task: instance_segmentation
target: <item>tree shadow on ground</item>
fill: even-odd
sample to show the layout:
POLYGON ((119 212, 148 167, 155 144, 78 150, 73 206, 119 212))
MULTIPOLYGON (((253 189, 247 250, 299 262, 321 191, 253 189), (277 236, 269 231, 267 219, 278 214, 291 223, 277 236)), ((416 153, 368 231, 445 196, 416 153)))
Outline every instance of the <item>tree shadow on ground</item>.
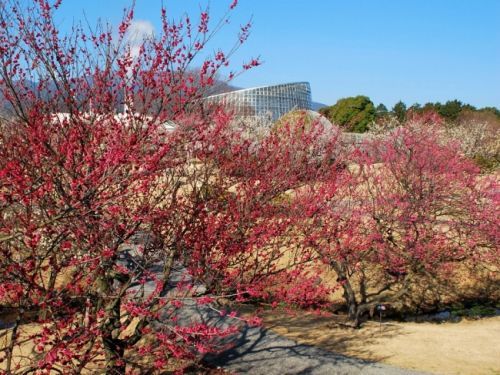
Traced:
MULTIPOLYGON (((308 374, 312 373, 337 374, 355 374, 359 373, 396 374, 398 369, 371 361, 342 355, 319 347, 296 342, 280 335, 267 328, 244 326, 237 337, 231 337, 233 347, 217 355, 211 354, 204 357, 205 361, 211 365, 223 367, 236 372, 241 371, 248 373, 269 375, 274 374, 308 374)), ((339 338, 335 338, 335 332, 330 329, 331 337, 336 347, 349 345, 350 336, 339 338)), ((387 335, 397 334, 397 330, 390 327, 384 327, 382 334, 387 335)), ((363 353, 362 348, 358 347, 359 353, 367 357, 369 353, 363 353)), ((300 324, 300 317, 296 317, 297 321, 291 324, 300 324)), ((306 326, 314 323, 313 321, 307 321, 306 326)), ((385 360, 380 357, 376 361, 385 360)))
POLYGON ((335 316, 324 317, 313 314, 302 314, 299 316, 291 316, 288 314, 278 314, 272 313, 266 314, 264 320, 267 327, 280 335, 284 335, 296 341, 306 344, 318 346, 327 350, 373 361, 383 361, 389 358, 372 351, 368 348, 379 341, 404 334, 400 326, 384 321, 381 324, 376 321, 366 321, 361 328, 357 329, 347 326, 343 317, 335 316))

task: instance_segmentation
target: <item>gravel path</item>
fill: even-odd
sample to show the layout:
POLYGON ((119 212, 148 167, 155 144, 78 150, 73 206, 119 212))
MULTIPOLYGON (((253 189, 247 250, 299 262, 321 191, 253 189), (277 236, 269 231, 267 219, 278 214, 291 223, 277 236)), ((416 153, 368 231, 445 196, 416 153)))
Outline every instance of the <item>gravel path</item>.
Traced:
MULTIPOLYGON (((382 364, 344 356, 314 346, 299 344, 262 327, 251 327, 244 325, 237 337, 233 336, 227 339, 232 343, 236 343, 233 348, 218 355, 208 355, 203 359, 209 364, 221 367, 238 374, 277 375, 313 374, 318 375, 354 375, 358 374, 377 375, 424 375, 425 373, 402 369, 382 364)), ((215 311, 204 305, 199 305, 194 301, 186 301, 179 316, 178 324, 190 325, 194 322, 203 322, 211 326, 223 328, 235 323, 228 317, 222 317, 215 311)), ((177 281, 184 279, 191 279, 182 265, 177 264, 170 276, 169 284, 171 285, 170 293, 175 292, 177 281)), ((154 283, 148 281, 143 287, 147 296, 154 290, 154 283)), ((194 290, 199 294, 204 294, 206 289, 203 285, 195 284, 194 290)), ((149 269, 157 274, 161 272, 161 264, 157 264, 149 269)), ((163 318, 167 322, 170 317, 165 312, 163 318)), ((124 265, 128 262, 123 259, 124 265)))
POLYGON ((295 374, 336 375, 354 375, 358 374, 377 375, 424 375, 425 373, 402 369, 383 364, 366 361, 337 354, 312 346, 299 344, 291 340, 278 335, 266 329, 256 327, 244 329, 235 347, 218 356, 207 357, 206 361, 211 364, 222 367, 238 374, 272 375, 295 374))

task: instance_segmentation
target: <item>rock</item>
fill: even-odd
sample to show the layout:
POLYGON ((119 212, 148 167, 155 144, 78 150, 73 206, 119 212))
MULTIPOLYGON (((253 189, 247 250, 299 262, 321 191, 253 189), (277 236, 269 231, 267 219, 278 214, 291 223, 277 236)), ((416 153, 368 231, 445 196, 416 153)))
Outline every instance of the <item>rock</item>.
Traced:
POLYGON ((444 311, 431 315, 430 316, 431 320, 440 321, 447 320, 451 319, 452 316, 450 311, 444 311))

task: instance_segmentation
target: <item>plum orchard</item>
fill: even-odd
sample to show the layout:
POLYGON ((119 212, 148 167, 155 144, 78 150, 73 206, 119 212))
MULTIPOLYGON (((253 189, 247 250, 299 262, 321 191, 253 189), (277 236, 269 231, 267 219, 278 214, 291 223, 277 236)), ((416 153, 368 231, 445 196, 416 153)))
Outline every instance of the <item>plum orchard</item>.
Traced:
MULTIPOLYGON (((131 46, 128 33, 133 23, 133 10, 127 10, 116 34, 104 25, 89 33, 77 24, 69 35, 60 35, 53 17, 61 3, 38 0, 28 10, 15 1, 2 1, 0 16, 1 97, 8 117, 2 119, 0 141, 0 303, 16 311, 13 329, 3 331, 2 367, 7 373, 55 370, 67 373, 102 370, 112 373, 169 369, 224 348, 220 340, 237 332, 237 325, 218 326, 186 317, 185 302, 213 309, 214 298, 222 296, 243 301, 249 298, 312 303, 327 293, 327 288, 313 285, 316 278, 308 275, 304 267, 312 256, 302 250, 291 229, 301 217, 293 208, 294 202, 282 195, 319 178, 332 166, 331 154, 336 138, 313 126, 299 137, 270 135, 256 142, 231 125, 231 117, 218 108, 203 108, 201 98, 215 82, 217 72, 228 64, 230 56, 248 37, 250 24, 242 26, 234 47, 204 59, 200 55, 211 38, 227 21, 237 2, 230 3, 228 13, 212 27, 206 11, 194 25, 188 17, 173 23, 162 9, 162 31, 131 46), (182 265, 191 277, 180 279, 174 292, 170 283, 174 265, 182 265), (19 350, 26 341, 34 343, 33 352, 23 358, 19 350), (31 321, 36 328, 29 336, 22 331, 22 324, 31 321), (207 295, 200 296, 193 284, 204 282, 207 295), (195 57, 201 59, 201 69, 188 69, 195 57), (280 261, 286 251, 286 262, 280 261)), ((255 58, 242 66, 242 72, 260 64, 255 58)), ((236 314, 217 310, 239 324, 236 314)))
MULTIPOLYGON (((235 331, 235 327, 217 328, 199 321, 181 325, 176 312, 182 305, 182 300, 166 297, 173 263, 180 260, 198 278, 205 280, 210 276, 209 292, 217 291, 210 285, 223 284, 241 299, 250 293, 249 285, 258 291, 259 268, 251 279, 237 281, 241 273, 233 275, 226 268, 259 245, 264 245, 286 229, 286 220, 266 235, 264 223, 275 219, 270 209, 263 208, 278 192, 271 175, 268 186, 257 185, 225 202, 226 182, 219 172, 231 169, 232 158, 224 159, 225 147, 246 147, 235 132, 229 132, 229 117, 215 108, 213 113, 201 110, 200 101, 204 91, 212 85, 220 68, 227 65, 232 52, 248 37, 249 24, 242 27, 234 48, 205 59, 195 74, 187 67, 226 22, 236 3, 229 4, 228 13, 212 29, 207 12, 202 12, 196 25, 186 16, 177 23, 169 21, 163 9, 161 32, 132 47, 127 41, 134 13, 127 10, 117 34, 103 26, 89 33, 76 24, 69 36, 61 36, 55 24, 54 14, 61 3, 39 0, 27 10, 14 1, 1 1, 0 22, 1 95, 8 117, 2 120, 0 163, 0 253, 0 301, 17 312, 16 324, 7 334, 8 344, 3 348, 2 365, 7 373, 57 369, 65 373, 76 373, 100 363, 111 373, 122 373, 127 369, 165 368, 172 357, 194 359, 198 354, 217 349, 214 341, 235 331), (13 354, 23 340, 19 325, 28 313, 41 329, 28 338, 36 344, 29 358, 16 358, 13 354), (155 239, 139 246, 132 267, 125 267, 123 247, 141 236, 155 239), (147 295, 140 286, 152 281, 155 287, 147 295), (161 272, 150 273, 150 264, 161 264, 161 272), (205 255, 207 249, 215 250, 208 264, 205 255), (165 123, 177 123, 176 131, 169 131, 165 123), (219 230, 224 232, 224 237, 214 239, 219 230), (134 351, 144 359, 141 363, 133 355, 134 351), (124 108, 124 113, 117 114, 117 108, 124 108)), ((243 65, 242 71, 258 65, 257 59, 243 65)), ((200 305, 210 302, 210 297, 199 298, 200 305)))
POLYGON ((409 295, 419 281, 444 275, 458 264, 468 262, 498 267, 500 234, 498 226, 499 198, 498 180, 492 176, 479 176, 477 167, 458 152, 458 144, 439 142, 439 124, 425 123, 416 120, 384 137, 378 137, 364 143, 350 158, 357 163, 345 173, 303 192, 304 211, 309 213, 310 220, 304 223, 304 238, 326 265, 335 272, 342 288, 350 317, 358 327, 363 315, 384 303, 392 304, 409 295))
MULTIPOLYGON (((146 38, 138 45, 131 45, 128 32, 133 22, 133 11, 127 10, 116 34, 104 25, 89 33, 77 24, 69 35, 60 35, 53 17, 61 3, 36 0, 28 10, 15 1, 0 1, 0 93, 7 116, 0 121, 0 303, 16 312, 12 328, 2 331, 1 369, 7 373, 104 371, 114 374, 168 370, 199 359, 205 353, 223 350, 243 319, 213 303, 219 297, 241 301, 256 299, 310 306, 324 302, 330 292, 310 267, 320 259, 336 271, 353 319, 358 319, 372 303, 385 300, 395 284, 403 287, 390 298, 396 298, 405 292, 405 280, 416 272, 438 271, 444 263, 471 257, 482 258, 498 250, 498 229, 493 210, 498 206, 498 197, 490 185, 481 197, 473 186, 475 171, 449 148, 433 143, 432 134, 398 133, 366 155, 360 152, 349 157, 360 165, 359 174, 346 168, 336 133, 316 123, 294 122, 253 138, 250 130, 232 126, 231 117, 220 108, 204 108, 201 99, 238 46, 248 38, 249 25, 242 26, 234 47, 203 59, 201 54, 213 35, 224 25, 237 2, 230 3, 228 13, 212 27, 207 11, 193 24, 188 16, 177 22, 170 21, 162 9, 162 26, 158 35, 146 38), (363 267, 378 265, 382 281, 376 298, 364 285, 357 293, 350 281, 354 272, 370 279, 363 267), (215 311, 231 324, 216 325, 187 314, 195 306, 215 311), (190 275, 177 280, 175 291, 170 281, 180 266, 190 275), (380 171, 373 167, 373 154, 387 165, 380 171), (19 353, 25 342, 33 343, 33 351, 19 353), (198 70, 188 69, 195 58, 202 63, 198 70), (34 328, 28 335, 22 328, 30 321, 34 328), (437 217, 451 218, 436 224, 437 217), (439 231, 441 224, 451 229, 439 231)), ((240 68, 245 71, 260 63, 253 59, 240 68)))

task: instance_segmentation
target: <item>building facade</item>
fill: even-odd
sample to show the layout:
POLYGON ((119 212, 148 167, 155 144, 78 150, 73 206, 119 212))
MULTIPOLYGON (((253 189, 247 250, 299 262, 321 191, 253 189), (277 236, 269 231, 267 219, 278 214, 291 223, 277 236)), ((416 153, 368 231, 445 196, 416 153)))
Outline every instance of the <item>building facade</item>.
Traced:
POLYGON ((268 118, 274 121, 290 111, 297 109, 310 110, 312 106, 311 99, 311 90, 308 82, 298 82, 296 83, 291 83, 260 87, 238 90, 226 93, 210 96, 205 99, 207 103, 222 104, 229 110, 239 117, 251 117, 268 118))

